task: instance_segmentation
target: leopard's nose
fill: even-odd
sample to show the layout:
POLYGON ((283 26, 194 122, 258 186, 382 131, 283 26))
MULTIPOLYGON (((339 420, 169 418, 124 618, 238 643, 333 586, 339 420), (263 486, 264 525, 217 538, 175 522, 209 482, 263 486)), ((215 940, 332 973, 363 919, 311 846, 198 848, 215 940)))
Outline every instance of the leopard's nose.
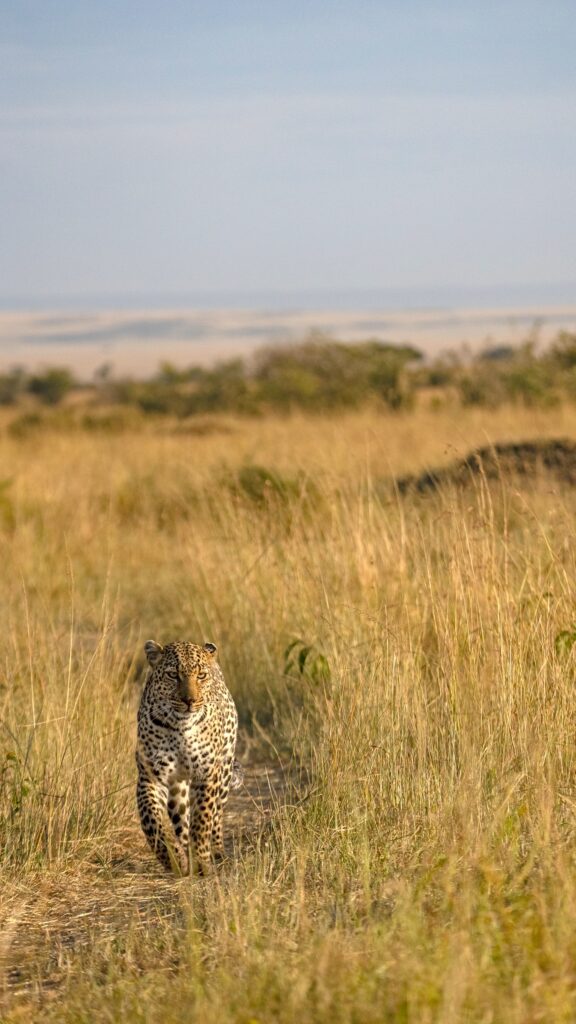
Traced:
POLYGON ((179 684, 180 694, 184 702, 188 703, 190 705, 198 698, 197 687, 197 682, 194 676, 189 674, 187 675, 181 675, 179 679, 179 684))

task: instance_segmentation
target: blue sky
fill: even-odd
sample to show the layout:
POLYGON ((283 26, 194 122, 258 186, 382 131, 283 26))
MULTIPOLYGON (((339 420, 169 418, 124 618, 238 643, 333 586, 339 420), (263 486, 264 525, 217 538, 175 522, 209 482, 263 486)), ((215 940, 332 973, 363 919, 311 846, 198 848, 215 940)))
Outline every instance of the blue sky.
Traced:
POLYGON ((167 3, 117 0, 0 0, 0 302, 56 302, 63 297, 129 296, 139 302, 210 292, 244 294, 323 290, 332 295, 354 289, 419 294, 450 289, 523 291, 528 300, 546 294, 567 300, 576 279, 576 4, 557 0, 368 2, 171 0, 167 3))

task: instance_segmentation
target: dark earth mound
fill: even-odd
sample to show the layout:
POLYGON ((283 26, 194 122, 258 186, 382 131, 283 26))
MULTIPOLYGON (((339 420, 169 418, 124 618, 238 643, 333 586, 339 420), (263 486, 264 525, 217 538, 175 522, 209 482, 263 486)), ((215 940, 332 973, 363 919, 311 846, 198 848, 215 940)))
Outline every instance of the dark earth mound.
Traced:
POLYGON ((463 459, 455 461, 444 467, 402 477, 395 479, 395 486, 402 495, 411 492, 423 493, 439 489, 443 485, 467 486, 479 476, 490 479, 511 475, 533 478, 544 471, 551 474, 559 480, 572 485, 576 485, 576 443, 567 439, 542 439, 515 443, 499 443, 474 450, 463 459))

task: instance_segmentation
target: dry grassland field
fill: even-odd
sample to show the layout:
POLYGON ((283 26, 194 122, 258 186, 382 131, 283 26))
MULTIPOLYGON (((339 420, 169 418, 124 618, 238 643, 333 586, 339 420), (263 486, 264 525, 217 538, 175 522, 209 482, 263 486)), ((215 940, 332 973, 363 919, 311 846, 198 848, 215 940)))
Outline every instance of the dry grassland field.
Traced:
POLYGON ((576 720, 575 493, 571 481, 538 465, 523 476, 508 468, 493 480, 480 473, 426 494, 400 493, 391 478, 447 464, 482 444, 541 438, 576 438, 576 407, 562 404, 544 410, 420 409, 402 413, 200 421, 188 432, 168 419, 145 421, 112 436, 79 430, 21 436, 0 433, 0 534, 2 627, 0 697, 0 1020, 81 1024, 217 1022, 221 1024, 382 1024, 572 1022, 576 1017, 576 720), (245 785, 231 796, 227 814, 227 860, 213 878, 175 878, 162 872, 140 833, 135 804, 135 715, 145 671, 143 642, 148 639, 214 641, 240 716, 239 756, 245 767, 245 785))

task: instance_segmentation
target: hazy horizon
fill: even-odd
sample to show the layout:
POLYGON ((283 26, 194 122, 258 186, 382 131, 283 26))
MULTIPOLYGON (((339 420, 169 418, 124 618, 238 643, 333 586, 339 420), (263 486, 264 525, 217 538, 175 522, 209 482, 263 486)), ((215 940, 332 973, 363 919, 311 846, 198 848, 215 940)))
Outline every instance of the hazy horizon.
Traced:
POLYGON ((568 282, 554 285, 500 285, 476 287, 456 286, 408 288, 276 289, 246 290, 223 289, 158 293, 154 292, 98 293, 13 296, 0 294, 0 310, 4 312, 98 312, 114 310, 124 311, 199 310, 232 311, 237 310, 306 312, 323 310, 364 311, 382 311, 451 310, 529 308, 541 306, 543 313, 556 307, 576 304, 576 286, 568 282))
POLYGON ((361 309, 292 310, 288 309, 121 309, 0 312, 0 372, 17 365, 29 368, 64 365, 86 379, 105 363, 113 364, 115 372, 143 377, 155 371, 161 362, 168 361, 180 366, 215 364, 223 359, 249 356, 257 347, 299 342, 313 333, 347 342, 359 342, 373 337, 390 344, 412 344, 427 356, 467 348, 469 352, 494 344, 520 345, 530 337, 545 345, 561 330, 576 332, 576 305, 462 309, 421 307, 410 310, 361 309))

